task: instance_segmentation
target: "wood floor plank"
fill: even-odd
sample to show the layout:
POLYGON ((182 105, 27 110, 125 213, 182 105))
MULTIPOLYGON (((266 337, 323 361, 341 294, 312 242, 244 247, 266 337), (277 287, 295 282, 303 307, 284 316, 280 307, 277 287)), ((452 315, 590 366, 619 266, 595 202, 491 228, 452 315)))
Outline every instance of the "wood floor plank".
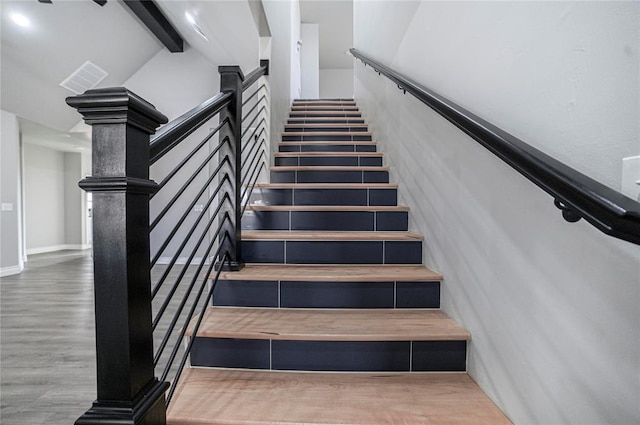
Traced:
POLYGON ((198 333, 198 337, 283 340, 330 341, 435 341, 470 340, 470 334, 440 310, 434 309, 293 309, 216 307, 208 309, 198 333))
POLYGON ((223 272, 219 275, 221 280, 282 281, 349 282, 388 282, 400 281, 405 282, 428 281, 442 281, 442 275, 423 266, 405 265, 379 265, 365 266, 343 265, 328 266, 324 265, 292 265, 270 264, 247 264, 242 270, 235 272, 223 272))
POLYGON ((470 377, 463 373, 412 374, 390 373, 362 373, 356 374, 247 371, 193 368, 186 370, 168 414, 167 425, 192 425, 199 424, 222 425, 293 425, 297 424, 350 425, 506 425, 512 423, 488 398, 470 377))
POLYGON ((253 240, 257 239, 264 240, 375 240, 410 241, 419 241, 423 240, 423 236, 415 232, 391 231, 360 231, 356 232, 352 231, 288 231, 266 230, 246 230, 242 232, 242 240, 253 240))

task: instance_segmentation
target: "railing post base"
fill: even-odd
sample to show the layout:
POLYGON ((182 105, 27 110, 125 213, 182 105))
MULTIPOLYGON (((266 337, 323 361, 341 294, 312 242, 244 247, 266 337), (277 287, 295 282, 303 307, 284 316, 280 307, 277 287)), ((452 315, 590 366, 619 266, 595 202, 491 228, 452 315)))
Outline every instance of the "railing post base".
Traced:
POLYGON ((117 403, 94 402, 92 407, 76 420, 75 425, 164 425, 166 421, 165 393, 170 384, 164 382, 159 382, 156 380, 151 387, 144 390, 142 396, 130 405, 125 405, 117 403))

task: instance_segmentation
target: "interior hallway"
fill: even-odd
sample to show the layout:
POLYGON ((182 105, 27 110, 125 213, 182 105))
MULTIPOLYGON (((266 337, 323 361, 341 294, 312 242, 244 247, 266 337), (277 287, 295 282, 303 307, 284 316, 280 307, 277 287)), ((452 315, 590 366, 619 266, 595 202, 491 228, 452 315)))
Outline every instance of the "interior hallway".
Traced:
POLYGON ((10 425, 70 425, 91 405, 96 396, 93 288, 92 262, 89 250, 81 251, 64 251, 29 256, 22 274, 2 278, 0 285, 0 423, 10 425))

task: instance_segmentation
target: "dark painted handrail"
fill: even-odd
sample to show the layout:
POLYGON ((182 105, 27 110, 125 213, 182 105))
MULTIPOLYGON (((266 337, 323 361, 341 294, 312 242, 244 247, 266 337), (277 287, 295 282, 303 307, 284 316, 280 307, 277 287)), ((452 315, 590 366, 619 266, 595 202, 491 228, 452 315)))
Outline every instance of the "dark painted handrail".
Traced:
POLYGON ((260 66, 253 71, 249 74, 244 77, 242 84, 242 90, 244 91, 258 80, 262 76, 268 76, 269 66, 269 60, 260 60, 260 66))
POLYGON ((636 244, 640 244, 640 203, 604 185, 557 160, 427 88, 381 63, 370 58, 355 49, 349 49, 353 56, 394 82, 400 90, 410 94, 433 109, 461 130, 553 197, 555 205, 562 210, 563 217, 570 222, 575 222, 583 218, 605 234, 636 244))
POLYGON ((217 94, 161 128, 151 140, 150 149, 150 164, 154 163, 193 132, 228 105, 231 101, 232 93, 228 92, 217 94))

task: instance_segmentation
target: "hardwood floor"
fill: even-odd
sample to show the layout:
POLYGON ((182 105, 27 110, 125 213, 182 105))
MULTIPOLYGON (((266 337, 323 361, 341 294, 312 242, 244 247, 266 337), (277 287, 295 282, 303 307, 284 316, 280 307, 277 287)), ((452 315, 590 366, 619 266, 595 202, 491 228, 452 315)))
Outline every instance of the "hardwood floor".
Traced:
POLYGON ((0 286, 0 423, 10 425, 69 425, 90 407, 95 398, 95 360, 93 290, 92 262, 89 251, 63 251, 54 253, 30 256, 22 274, 1 278, 0 286))

